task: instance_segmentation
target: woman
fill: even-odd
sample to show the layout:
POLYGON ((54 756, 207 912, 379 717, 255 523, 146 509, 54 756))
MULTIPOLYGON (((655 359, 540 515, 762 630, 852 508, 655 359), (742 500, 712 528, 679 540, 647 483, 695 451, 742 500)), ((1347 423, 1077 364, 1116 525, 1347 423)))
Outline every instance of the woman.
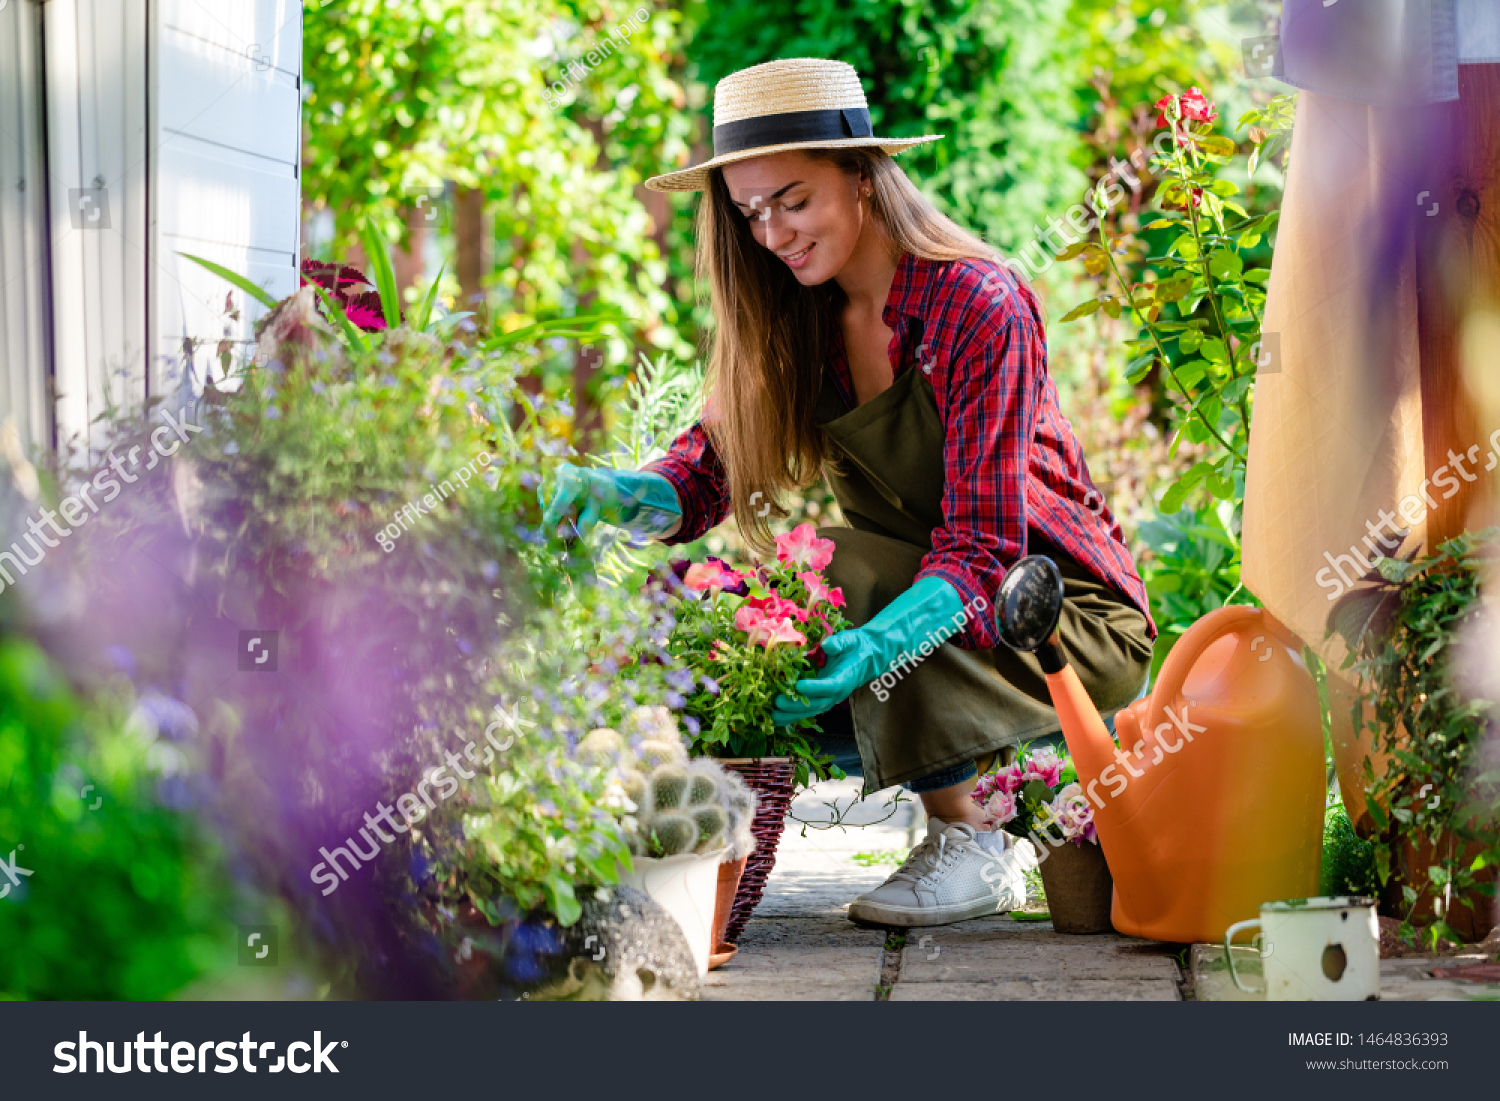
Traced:
POLYGON ((827 573, 844 591, 853 628, 825 641, 826 666, 776 703, 779 724, 824 713, 846 700, 868 791, 903 782, 920 796, 929 817, 928 835, 884 885, 850 904, 852 920, 900 926, 940 925, 1021 905, 1025 889, 1006 834, 988 831, 968 792, 997 752, 1057 728, 1037 659, 1001 646, 992 609, 1006 568, 1027 553, 1046 553, 1063 569, 1067 601, 1060 632, 1069 657, 1100 708, 1110 712, 1135 698, 1148 672, 1153 633, 1143 584, 1056 403, 1036 301, 981 241, 934 211, 889 155, 934 138, 890 139, 873 137, 859 76, 843 62, 797 59, 762 64, 727 77, 716 88, 713 160, 647 181, 655 190, 705 190, 697 227, 698 266, 710 284, 716 321, 704 418, 643 473, 562 468, 546 513, 549 527, 579 503, 583 526, 602 520, 671 542, 694 540, 732 512, 751 545, 765 547, 782 494, 826 476, 850 527, 821 530, 837 547, 827 573))

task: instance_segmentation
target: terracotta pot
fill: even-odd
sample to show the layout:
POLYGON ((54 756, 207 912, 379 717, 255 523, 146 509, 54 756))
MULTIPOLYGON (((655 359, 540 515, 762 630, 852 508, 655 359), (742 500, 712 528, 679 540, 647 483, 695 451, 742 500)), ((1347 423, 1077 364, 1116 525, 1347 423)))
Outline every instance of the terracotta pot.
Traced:
POLYGON ((1098 844, 1086 841, 1080 845, 1065 841, 1056 845, 1049 844, 1038 855, 1042 857, 1040 869, 1053 927, 1060 934, 1096 934, 1114 931, 1110 920, 1113 891, 1113 881, 1103 850, 1098 844))
POLYGON ((726 942, 726 934, 735 899, 748 857, 743 857, 736 861, 720 863, 718 871, 716 903, 712 931, 712 953, 708 970, 713 970, 733 957, 735 949, 726 942))
POLYGON ((724 942, 735 944, 762 896, 766 880, 775 864, 775 856, 793 794, 793 760, 784 758, 719 759, 719 764, 741 776, 756 794, 759 803, 751 827, 757 846, 747 859, 724 935, 724 942))

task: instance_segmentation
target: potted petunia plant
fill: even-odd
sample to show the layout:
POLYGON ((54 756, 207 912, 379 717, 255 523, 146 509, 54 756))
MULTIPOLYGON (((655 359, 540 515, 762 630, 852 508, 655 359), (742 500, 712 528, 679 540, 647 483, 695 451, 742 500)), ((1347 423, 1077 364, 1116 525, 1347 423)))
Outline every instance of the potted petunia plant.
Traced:
POLYGON ((681 582, 676 626, 667 649, 698 677, 683 706, 695 754, 728 758, 789 757, 794 763, 794 780, 799 785, 831 775, 831 765, 809 743, 803 731, 817 726, 811 718, 780 728, 772 722, 773 701, 780 694, 795 695, 795 683, 824 665, 820 644, 830 635, 850 626, 840 611, 844 604, 842 590, 830 586, 821 572, 832 558, 833 542, 817 537, 811 524, 802 524, 790 534, 776 536, 776 561, 739 572, 715 557, 701 563, 680 563, 673 567, 681 582))
POLYGON ((1049 745, 1020 755, 1013 763, 980 778, 970 796, 985 814, 987 824, 1016 836, 1029 838, 1036 850, 1053 925, 1059 933, 1086 934, 1111 931, 1110 913, 1113 883, 1094 825, 1093 808, 1080 785, 1074 763, 1049 745))
POLYGON ((845 597, 823 575, 835 549, 832 541, 818 538, 812 524, 801 524, 791 533, 777 536, 775 561, 740 571, 717 559, 674 564, 672 587, 677 595, 676 622, 666 648, 682 664, 683 722, 690 734, 693 755, 714 757, 745 780, 758 795, 758 808, 752 828, 758 844, 745 865, 725 940, 733 944, 757 903, 772 866, 794 787, 842 773, 809 742, 806 732, 817 727, 811 718, 780 727, 772 721, 773 702, 782 692, 795 698, 797 680, 809 677, 825 663, 820 646, 832 634, 851 626, 841 612, 845 597))

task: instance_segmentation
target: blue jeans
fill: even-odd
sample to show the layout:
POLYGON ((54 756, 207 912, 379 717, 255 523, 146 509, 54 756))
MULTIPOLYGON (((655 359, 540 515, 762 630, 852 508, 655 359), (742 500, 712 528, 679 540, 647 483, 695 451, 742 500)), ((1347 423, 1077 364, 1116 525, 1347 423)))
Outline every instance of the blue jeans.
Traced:
MULTIPOLYGON (((819 751, 833 756, 833 762, 849 776, 862 776, 862 766, 847 707, 839 707, 819 717, 820 730, 816 735, 810 734, 809 739, 819 751)), ((955 765, 901 785, 908 791, 918 795, 944 789, 974 778, 978 772, 972 761, 955 765)), ((1024 743, 1033 751, 1049 745, 1057 749, 1060 755, 1067 756, 1067 748, 1061 729, 1024 743)), ((1114 715, 1104 721, 1112 736, 1115 732, 1114 715)), ((1143 698, 1148 692, 1144 685, 1137 699, 1143 698)))

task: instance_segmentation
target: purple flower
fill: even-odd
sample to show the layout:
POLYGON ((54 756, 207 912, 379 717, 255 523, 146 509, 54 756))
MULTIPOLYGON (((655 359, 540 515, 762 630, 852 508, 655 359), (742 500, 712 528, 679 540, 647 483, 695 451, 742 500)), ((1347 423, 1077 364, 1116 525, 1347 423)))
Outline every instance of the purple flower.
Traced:
POLYGON ((690 735, 696 738, 701 730, 700 723, 694 718, 690 716, 684 716, 681 721, 688 731, 690 735))
POLYGON ((681 693, 691 692, 695 685, 695 678, 691 671, 683 669, 669 671, 664 677, 665 682, 674 689, 681 693))
POLYGON ((669 691, 663 697, 664 701, 668 707, 674 710, 682 708, 685 704, 685 699, 680 693, 673 691, 669 691))
POLYGON ((705 674, 701 676, 701 682, 703 687, 710 695, 717 696, 720 691, 720 687, 717 681, 712 677, 705 674))

